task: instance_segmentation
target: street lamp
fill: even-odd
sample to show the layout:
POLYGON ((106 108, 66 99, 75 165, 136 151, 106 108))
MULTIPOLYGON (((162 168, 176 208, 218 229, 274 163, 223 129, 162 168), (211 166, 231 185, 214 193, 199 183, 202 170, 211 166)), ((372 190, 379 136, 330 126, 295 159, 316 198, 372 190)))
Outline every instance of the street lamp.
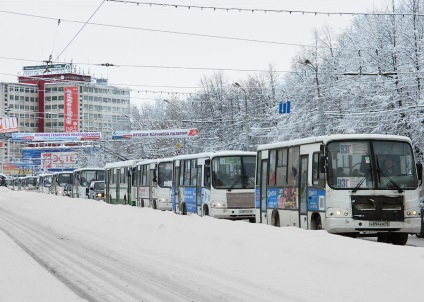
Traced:
POLYGON ((250 139, 249 135, 250 131, 249 126, 249 118, 247 108, 247 94, 246 90, 238 83, 237 82, 233 83, 233 86, 242 90, 244 95, 245 113, 244 119, 245 131, 246 140, 245 145, 245 150, 249 150, 250 143, 250 139))
POLYGON ((311 63, 308 59, 306 59, 303 64, 304 65, 310 68, 315 73, 316 91, 316 96, 318 105, 319 121, 320 131, 320 135, 325 135, 324 124, 324 114, 322 101, 320 93, 320 88, 318 74, 318 65, 315 65, 311 63))

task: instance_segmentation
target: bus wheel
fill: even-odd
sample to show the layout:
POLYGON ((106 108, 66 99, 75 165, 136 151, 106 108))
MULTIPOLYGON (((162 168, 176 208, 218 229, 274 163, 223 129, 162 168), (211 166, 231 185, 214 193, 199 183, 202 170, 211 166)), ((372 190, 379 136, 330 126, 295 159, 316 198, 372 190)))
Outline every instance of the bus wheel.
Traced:
POLYGON ((321 216, 319 214, 315 214, 312 216, 311 223, 311 230, 322 230, 322 223, 321 216))
POLYGON ((406 244, 408 240, 408 236, 410 236, 406 233, 392 233, 390 236, 390 240, 392 244, 397 245, 406 245, 406 244))
POLYGON ((127 202, 127 199, 125 194, 124 199, 124 203, 126 206, 127 202))
POLYGON ((156 200, 153 200, 152 207, 153 209, 157 209, 157 205, 156 200))
POLYGON ((180 214, 183 215, 187 215, 187 213, 185 204, 184 202, 181 206, 181 210, 180 214))
POLYGON ((252 217, 250 218, 249 219, 249 223, 256 223, 256 217, 252 217))
POLYGON ((205 205, 203 209, 203 216, 209 216, 209 210, 208 206, 205 205))
POLYGON ((144 207, 144 200, 142 198, 141 203, 141 207, 144 207))
POLYGON ((382 234, 378 234, 377 237, 377 242, 388 243, 389 243, 389 240, 390 234, 386 233, 382 234))
POLYGON ((272 212, 272 225, 278 227, 280 227, 280 219, 279 214, 277 210, 274 210, 273 214, 272 212))

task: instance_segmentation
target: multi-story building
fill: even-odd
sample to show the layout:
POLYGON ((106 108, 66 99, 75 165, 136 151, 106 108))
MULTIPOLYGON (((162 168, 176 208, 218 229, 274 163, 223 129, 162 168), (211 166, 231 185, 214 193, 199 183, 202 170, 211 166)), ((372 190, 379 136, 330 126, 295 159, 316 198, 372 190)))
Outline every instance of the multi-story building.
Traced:
MULTIPOLYGON (((0 116, 18 117, 19 132, 100 132, 105 136, 110 135, 111 131, 124 128, 129 121, 128 117, 130 110, 130 90, 125 88, 109 86, 106 79, 95 79, 88 75, 77 73, 74 64, 56 64, 44 66, 30 66, 24 67, 22 76, 18 76, 18 83, 0 83, 0 116)), ((0 147, 0 161, 11 160, 20 154, 21 145, 12 143, 8 140, 3 140, 3 148, 0 147)))

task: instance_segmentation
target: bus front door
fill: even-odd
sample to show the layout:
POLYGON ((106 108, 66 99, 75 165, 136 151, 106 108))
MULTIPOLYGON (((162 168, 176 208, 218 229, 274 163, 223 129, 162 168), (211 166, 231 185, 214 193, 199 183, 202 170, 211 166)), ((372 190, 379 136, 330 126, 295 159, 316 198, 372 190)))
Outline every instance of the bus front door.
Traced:
POLYGON ((200 216, 202 216, 202 182, 202 165, 197 165, 197 169, 196 186, 196 202, 197 214, 200 216))
POLYGON ((260 214, 261 222, 266 224, 268 223, 267 216, 267 185, 268 165, 268 160, 266 159, 261 161, 260 174, 260 214))
POLYGON ((299 227, 304 229, 308 229, 307 208, 307 200, 308 196, 307 192, 308 188, 308 155, 302 155, 301 158, 300 176, 299 195, 299 227))

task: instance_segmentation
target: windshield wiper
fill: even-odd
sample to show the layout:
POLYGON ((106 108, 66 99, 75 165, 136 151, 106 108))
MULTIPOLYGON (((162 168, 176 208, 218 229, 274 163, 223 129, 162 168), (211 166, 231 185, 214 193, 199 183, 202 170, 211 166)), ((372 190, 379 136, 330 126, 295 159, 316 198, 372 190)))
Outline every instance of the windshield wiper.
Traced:
POLYGON ((387 175, 379 168, 378 167, 377 172, 378 172, 389 180, 389 181, 395 188, 396 189, 397 189, 399 193, 402 193, 403 191, 400 187, 391 177, 387 175))
POLYGON ((368 177, 372 170, 372 168, 369 168, 367 172, 357 185, 355 187, 352 191, 352 193, 356 193, 357 191, 361 186, 366 179, 368 177))
POLYGON ((239 175, 239 176, 230 187, 228 190, 229 191, 231 191, 235 186, 241 179, 241 175, 239 175))

